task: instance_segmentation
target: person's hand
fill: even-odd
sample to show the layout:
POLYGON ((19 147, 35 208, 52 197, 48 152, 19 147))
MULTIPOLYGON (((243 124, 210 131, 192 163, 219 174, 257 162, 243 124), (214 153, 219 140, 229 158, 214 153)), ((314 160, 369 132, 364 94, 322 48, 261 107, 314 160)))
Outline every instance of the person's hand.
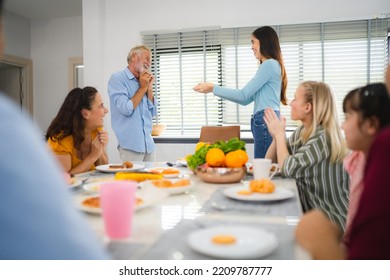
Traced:
POLYGON ((148 90, 150 90, 148 91, 153 90, 153 86, 155 79, 155 78, 150 72, 149 75, 150 73, 149 80, 149 85, 148 90))
POLYGON ((346 257, 344 250, 340 243, 341 232, 339 227, 335 224, 331 222, 329 218, 325 214, 318 210, 312 210, 305 213, 301 218, 296 228, 295 234, 297 242, 305 249, 309 252, 314 259, 342 259, 346 257))
POLYGON ((91 145, 91 150, 90 152, 91 156, 95 157, 96 159, 97 160, 102 154, 103 156, 105 145, 108 145, 107 144, 108 140, 108 136, 107 138, 106 140, 107 140, 106 144, 105 144, 104 145, 105 139, 106 137, 103 135, 102 137, 103 141, 102 143, 98 136, 96 137, 92 140, 91 145))
POLYGON ((141 73, 139 78, 140 88, 143 88, 148 89, 150 84, 150 81, 154 79, 153 75, 152 75, 148 72, 145 71, 141 73))
POLYGON ((278 135, 285 135, 286 119, 281 117, 280 119, 273 110, 269 108, 266 108, 264 114, 264 120, 267 126, 269 132, 273 138, 278 135))
POLYGON ((194 88, 193 86, 193 90, 198 92, 201 93, 209 93, 213 91, 214 84, 205 82, 206 83, 201 83, 197 84, 194 88))
POLYGON ((108 133, 105 131, 99 131, 99 134, 97 138, 99 139, 99 141, 103 146, 104 149, 107 146, 109 138, 108 137, 108 133))

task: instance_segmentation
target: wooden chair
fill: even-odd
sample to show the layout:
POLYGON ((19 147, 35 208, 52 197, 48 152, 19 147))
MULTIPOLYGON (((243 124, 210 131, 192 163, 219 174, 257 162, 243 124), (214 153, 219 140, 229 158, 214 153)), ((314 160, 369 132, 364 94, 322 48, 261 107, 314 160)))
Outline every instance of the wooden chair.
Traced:
POLYGON ((224 140, 225 141, 230 139, 236 137, 240 139, 240 126, 236 125, 237 126, 204 126, 201 128, 200 139, 199 137, 199 142, 204 142, 213 143, 220 140, 224 140))

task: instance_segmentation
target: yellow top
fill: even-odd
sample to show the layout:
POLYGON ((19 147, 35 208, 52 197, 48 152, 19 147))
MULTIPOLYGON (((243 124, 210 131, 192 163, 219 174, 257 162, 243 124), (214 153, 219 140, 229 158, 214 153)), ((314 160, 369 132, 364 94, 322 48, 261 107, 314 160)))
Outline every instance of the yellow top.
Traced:
MULTIPOLYGON (((78 158, 78 152, 74 146, 73 136, 71 135, 70 135, 58 141, 53 141, 53 140, 49 138, 47 142, 47 144, 52 151, 57 155, 69 155, 71 156, 71 160, 72 168, 77 165, 81 163, 82 160, 78 158)), ((92 141, 98 134, 98 130, 96 130, 91 133, 92 141)), ((94 164, 89 168, 90 172, 91 170, 95 170, 95 164, 94 164)))

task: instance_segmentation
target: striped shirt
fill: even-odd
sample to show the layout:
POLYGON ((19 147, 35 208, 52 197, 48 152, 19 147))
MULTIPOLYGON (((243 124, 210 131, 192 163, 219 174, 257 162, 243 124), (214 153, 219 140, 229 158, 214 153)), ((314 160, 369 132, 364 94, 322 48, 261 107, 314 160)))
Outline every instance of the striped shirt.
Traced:
POLYGON ((330 147, 330 143, 325 131, 322 126, 318 126, 315 134, 303 146, 299 136, 304 126, 300 126, 287 140, 287 144, 290 155, 286 159, 282 167, 282 176, 286 177, 295 178, 299 192, 303 210, 305 212, 314 209, 318 209, 322 211, 334 222, 338 224, 344 232, 349 200, 349 179, 347 174, 343 167, 342 161, 334 163, 330 161, 331 154, 330 147))

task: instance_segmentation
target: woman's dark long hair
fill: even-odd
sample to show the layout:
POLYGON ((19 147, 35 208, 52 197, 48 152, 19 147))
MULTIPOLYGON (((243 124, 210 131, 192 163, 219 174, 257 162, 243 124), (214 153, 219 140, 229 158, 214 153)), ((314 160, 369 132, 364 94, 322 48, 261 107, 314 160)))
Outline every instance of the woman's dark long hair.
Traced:
POLYGON ((253 31, 252 35, 260 41, 260 54, 268 59, 271 58, 277 60, 281 67, 281 78, 282 82, 281 95, 281 102, 283 105, 287 105, 286 89, 287 87, 287 76, 283 61, 282 54, 279 41, 278 36, 274 29, 268 26, 263 26, 253 31))
POLYGON ((85 125, 84 118, 81 113, 82 109, 86 109, 91 110, 93 102, 97 93, 96 89, 92 87, 84 87, 83 89, 79 88, 75 88, 68 93, 56 117, 54 118, 49 127, 46 134, 46 140, 50 139, 53 141, 58 141, 70 135, 73 135, 74 147, 79 151, 81 144, 84 140, 84 131, 85 125))

